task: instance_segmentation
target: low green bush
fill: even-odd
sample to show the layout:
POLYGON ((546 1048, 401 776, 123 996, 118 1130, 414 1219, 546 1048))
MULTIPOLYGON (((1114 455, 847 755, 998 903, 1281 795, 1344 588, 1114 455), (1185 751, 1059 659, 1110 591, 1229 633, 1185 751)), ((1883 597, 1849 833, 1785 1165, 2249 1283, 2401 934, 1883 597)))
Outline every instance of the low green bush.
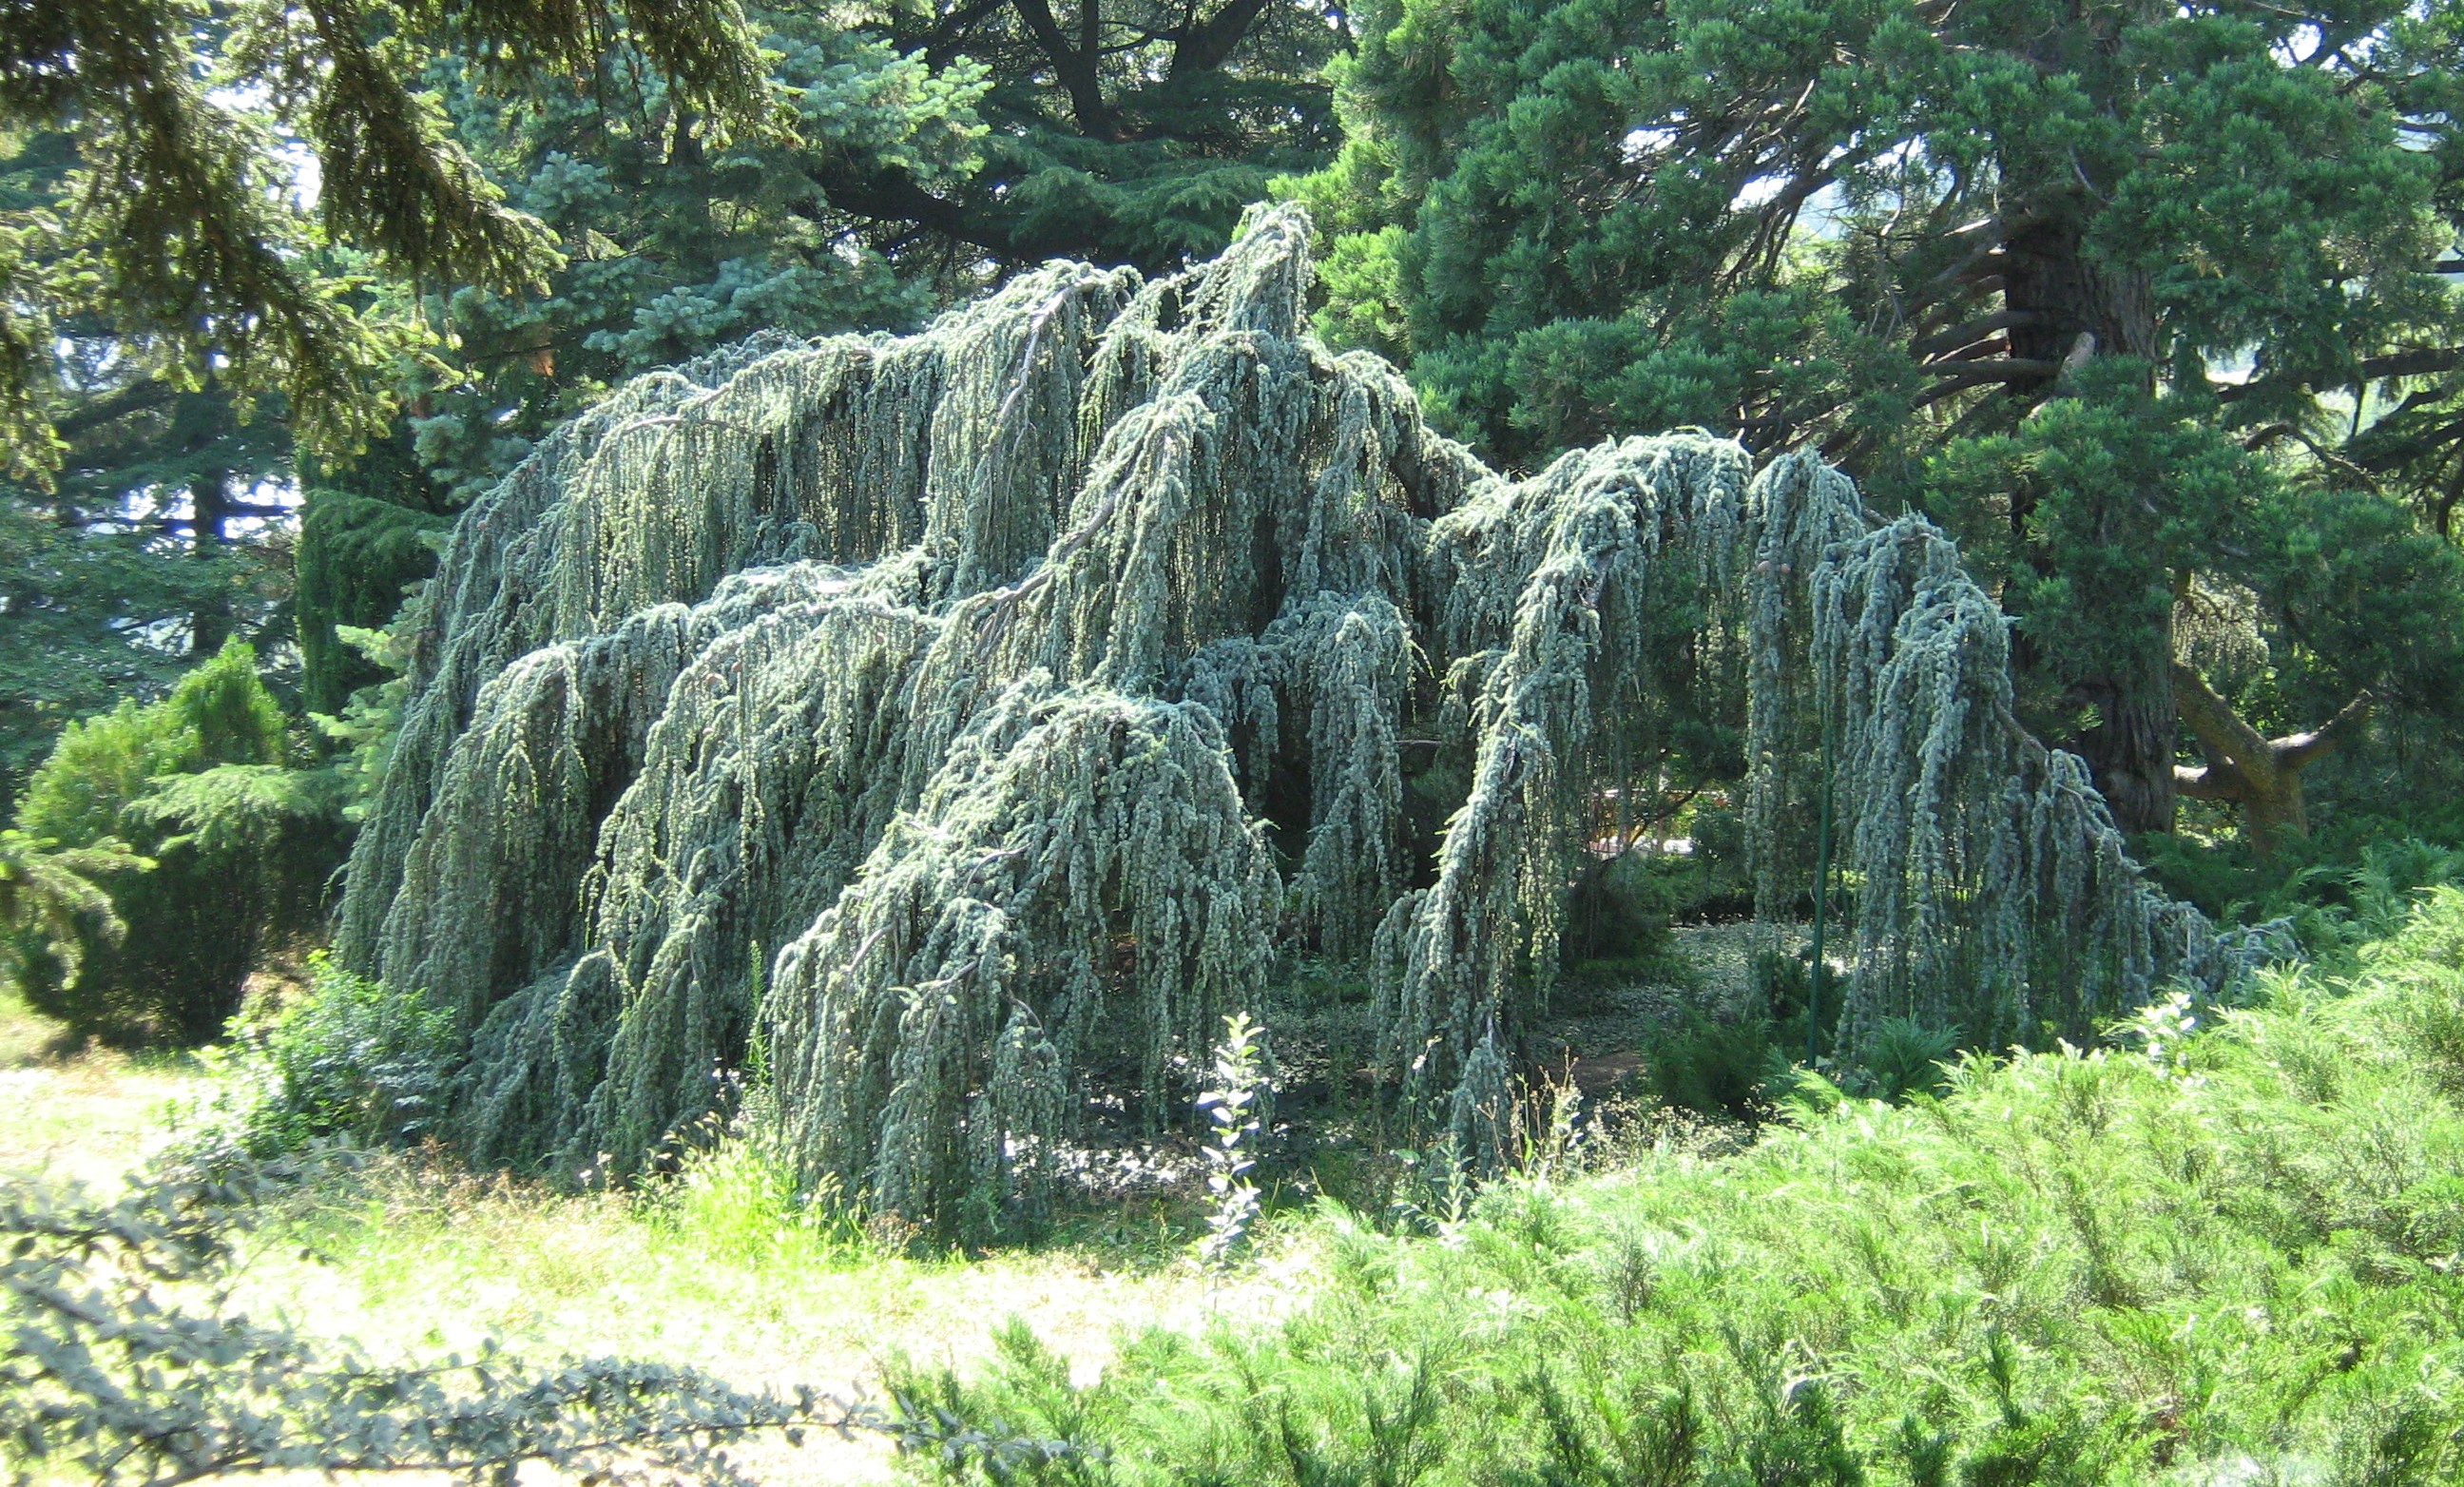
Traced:
POLYGON ((1790 1050, 1780 1037, 1780 1025, 1767 1015, 1751 1014, 1730 1021, 1689 1008, 1676 1024, 1656 1030, 1640 1048, 1643 1078, 1649 1093, 1664 1105, 1734 1120, 1760 1121, 1771 1114, 1769 1084, 1791 1067, 1790 1050))
POLYGON ((1562 960, 1569 967, 1595 961, 1628 962, 1652 960, 1666 949, 1675 919, 1686 903, 1691 879, 1683 858, 1668 858, 1641 852, 1628 852, 1615 857, 1591 861, 1577 877, 1568 902, 1560 944, 1562 960))
POLYGON ((1677 1145, 1595 1179, 1498 1183, 1434 1238, 1388 1235, 1331 1206, 1313 1220, 1324 1279, 1310 1304, 1285 1321, 1129 1338, 1099 1380, 1080 1381, 1021 1330, 972 1381, 918 1368, 894 1382, 960 1421, 1072 1439, 1083 1455, 1001 1469, 1020 1483, 1373 1483, 1747 1487, 2258 1483, 2428 1487, 2464 1478, 2464 891, 2444 890, 2348 979, 2275 972, 2243 1009, 2155 1008, 2104 1050, 1965 1058, 1943 1070, 1940 1096, 1897 1106, 1850 1097, 1791 1102, 1757 1143, 1729 1156, 1677 1145))
POLYGON ((215 1086, 199 1123, 203 1150, 233 1149, 254 1159, 268 1159, 332 1139, 365 1147, 414 1142, 429 1134, 440 1112, 456 1047, 451 1013, 415 990, 397 989, 346 970, 321 952, 310 956, 310 988, 286 1008, 246 1010, 230 1025, 228 1042, 205 1052, 215 1086))
POLYGON ((2240 839, 2207 844, 2174 833, 2142 836, 2132 850, 2165 890, 2190 901, 2218 921, 2247 923, 2278 921, 2288 925, 2306 952, 2337 969, 2349 969, 2357 947, 2395 933, 2424 891, 2464 880, 2464 848, 2407 833, 2399 822, 2367 817, 2344 821, 2309 838, 2288 841, 2273 857, 2259 857, 2240 839))

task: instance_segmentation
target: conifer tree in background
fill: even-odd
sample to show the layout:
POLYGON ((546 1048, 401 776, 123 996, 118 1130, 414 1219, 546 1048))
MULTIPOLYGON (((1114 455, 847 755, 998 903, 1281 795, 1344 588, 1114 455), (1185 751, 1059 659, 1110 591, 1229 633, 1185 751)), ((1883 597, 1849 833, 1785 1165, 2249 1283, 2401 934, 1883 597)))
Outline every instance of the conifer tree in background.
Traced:
MULTIPOLYGON (((244 417, 240 400, 222 385, 190 388, 129 356, 98 315, 84 311, 55 318, 49 402, 57 461, 46 479, 0 480, 0 797, 12 798, 66 722, 128 698, 160 698, 186 669, 214 655, 229 637, 277 644, 285 620, 282 486, 291 477, 294 450, 277 403, 257 417, 244 417)), ((74 139, 59 130, 26 135, 0 165, 0 189, 12 209, 56 211, 65 205, 76 162, 74 139)))
POLYGON ((1056 256, 1164 270, 1221 252, 1243 208, 1266 195, 1273 174, 1322 165, 1335 146, 1328 88, 1319 74, 1344 39, 1339 14, 1288 1, 1233 0, 1210 13, 1134 5, 1055 12, 1043 0, 845 14, 787 4, 750 7, 776 89, 792 110, 793 135, 729 140, 630 49, 614 48, 589 79, 546 78, 510 97, 459 58, 441 58, 429 74, 458 140, 515 206, 556 231, 568 255, 541 292, 431 294, 425 313, 451 329, 455 344, 408 382, 420 457, 455 505, 501 476, 539 437, 629 376, 706 353, 759 331, 801 337, 850 329, 905 329, 1012 271, 1056 256))
POLYGON ((1246 205, 1265 197, 1273 173, 1315 168, 1338 144, 1324 66, 1351 43, 1350 8, 1321 0, 934 0, 921 7, 887 7, 872 29, 901 52, 918 55, 938 69, 967 57, 986 67, 984 164, 959 189, 924 189, 905 171, 832 180, 836 208, 910 227, 909 241, 1013 266, 1063 256, 1165 271, 1220 252, 1246 205))
POLYGON ((329 714, 380 674, 340 639, 338 627, 382 627, 432 563, 430 533, 553 427, 626 378, 753 334, 908 327, 1010 269, 1054 253, 1156 266, 1215 252, 1273 172, 1320 165, 1333 145, 1322 63, 1344 39, 1338 20, 1306 6, 1236 0, 1212 13, 1000 6, 825 15, 809 7, 473 7, 450 3, 210 9, 175 0, 120 7, 33 7, 0 39, 0 110, 25 131, 6 204, 15 352, 6 387, 22 479, 6 493, 11 655, 75 658, 0 677, 0 780, 12 791, 65 721, 125 695, 155 696, 232 633, 262 641, 278 663, 295 596, 304 701, 329 714), (285 537, 248 506, 293 474, 304 494, 296 592, 282 581, 285 537), (79 337, 83 366, 51 355, 61 330, 79 337), (319 190, 293 189, 300 159, 315 156, 319 190))
POLYGON ((621 30, 697 108, 748 132, 776 126, 758 52, 733 0, 693 4, 336 0, 308 7, 269 0, 221 7, 196 0, 51 0, 0 13, 0 124, 69 134, 77 165, 60 208, 13 210, 0 226, 0 404, 17 474, 40 476, 58 455, 46 406, 54 382, 50 327, 60 315, 96 315, 129 357, 193 388, 211 378, 245 394, 285 393, 294 424, 312 443, 347 449, 384 426, 383 372, 420 339, 414 329, 362 303, 355 278, 328 274, 307 248, 328 243, 366 251, 381 273, 505 287, 538 281, 558 261, 553 239, 536 220, 511 208, 449 132, 436 102, 409 88, 429 55, 456 51, 507 77, 543 70, 588 73, 607 36, 621 30), (302 204, 294 142, 319 166, 315 206, 302 204))
MULTIPOLYGON (((215 655, 227 636, 283 640, 289 516, 276 494, 294 478, 293 430, 328 456, 313 474, 351 478, 365 441, 385 442, 400 376, 434 336, 398 299, 370 292, 390 276, 509 288, 540 280, 561 259, 543 224, 508 205, 452 136, 434 101, 404 87, 431 55, 461 55, 498 82, 591 71, 610 35, 705 115, 749 136, 777 124, 750 35, 732 4, 477 6, 456 3, 207 6, 194 0, 83 0, 15 7, 0 17, 0 434, 11 482, 0 494, 0 785, 11 796, 67 720, 124 697, 160 697, 181 671, 215 655), (301 161, 314 158, 316 190, 300 189, 301 161)), ((316 639, 331 639, 333 622, 382 624, 398 606, 406 578, 397 544, 361 542, 390 560, 356 587, 388 588, 385 598, 319 618, 316 639)), ((344 689, 367 675, 311 641, 311 660, 344 689)))
POLYGON ((488 286, 429 286, 419 312, 451 331, 453 344, 407 378, 407 427, 429 492, 370 490, 363 474, 341 482, 398 503, 458 505, 511 468, 546 432, 627 378, 761 332, 799 337, 853 329, 909 328, 936 308, 939 260, 906 267, 875 224, 832 207, 828 182, 842 173, 897 171, 922 186, 953 188, 979 164, 981 69, 959 61, 935 70, 860 33, 806 14, 756 9, 772 86, 790 107, 794 134, 731 140, 628 46, 613 47, 589 78, 542 78, 510 93, 462 58, 441 57, 428 74, 459 140, 516 207, 557 233, 566 255, 541 285, 492 293, 488 286))
POLYGON ((2023 698, 2040 726, 2082 751, 2125 827, 2170 828, 2183 721, 2208 759, 2180 776, 2188 791, 2239 802, 2259 837, 2301 830, 2300 771, 2351 738, 2368 712, 2456 718, 2457 567, 2452 548, 2414 540, 2404 504, 2450 523, 2464 481, 2464 321, 2440 275, 2464 178, 2455 8, 2374 1, 2300 5, 1800 0, 1744 9, 1702 0, 1374 0, 1356 56, 1337 64, 1344 155, 1303 188, 1330 231, 1328 333, 1398 357, 1443 424, 1515 463, 1624 431, 1703 423, 1767 451, 1816 447, 1856 474, 1878 507, 1925 509, 1959 534, 2018 616, 2023 698), (2175 636, 2177 609, 2199 629, 2225 615, 2266 647, 2254 666, 2175 670, 2204 654, 2175 636))
POLYGON ((183 390, 150 380, 97 396, 60 423, 71 432, 54 490, 0 486, 0 790, 11 796, 65 722, 129 696, 159 697, 185 670, 232 639, 277 641, 286 626, 285 507, 258 490, 289 479, 290 451, 277 424, 238 420, 226 392, 183 390))

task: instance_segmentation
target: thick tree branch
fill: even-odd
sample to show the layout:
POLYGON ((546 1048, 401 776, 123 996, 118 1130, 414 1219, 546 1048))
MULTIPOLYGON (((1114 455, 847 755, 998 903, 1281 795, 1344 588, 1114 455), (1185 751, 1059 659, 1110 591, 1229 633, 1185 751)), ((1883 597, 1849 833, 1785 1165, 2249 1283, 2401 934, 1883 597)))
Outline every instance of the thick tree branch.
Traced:
POLYGON ((2243 720, 2196 669, 2177 661, 2172 666, 2177 712, 2211 760, 2222 760, 2246 776, 2268 766, 2274 758, 2268 742, 2243 720))
POLYGON ((1103 97, 1097 65, 1099 54, 1095 33, 1099 24, 1095 0, 1082 0, 1081 24, 1084 45, 1073 44, 1064 33, 1048 0, 1015 0, 1014 9, 1029 31, 1071 101, 1073 115, 1081 130, 1092 140, 1111 140, 1113 133, 1110 109, 1103 97))
POLYGON ((150 379, 133 384, 87 403, 54 419, 53 427, 63 438, 71 438, 131 414, 162 408, 176 400, 180 389, 159 379, 150 379))
POLYGON ((1177 40, 1167 75, 1169 80, 1178 81, 1200 73, 1220 70, 1266 10, 1267 0, 1232 0, 1231 4, 1189 27, 1177 40))
POLYGON ((953 240, 967 243, 1010 262, 1035 262, 1056 256, 1085 255, 1089 248, 1088 232, 1066 232, 1054 226, 1029 228, 1018 213, 973 210, 963 203, 933 194, 901 169, 886 169, 820 173, 825 197, 797 203, 792 210, 812 220, 825 221, 832 211, 878 220, 912 222, 953 240))
MULTIPOLYGON (((2464 346, 2411 348, 2360 360, 2349 371, 2337 373, 2341 385, 2397 377, 2430 375, 2453 370, 2464 365, 2464 346)), ((2315 378, 2270 376, 2237 384, 2213 385, 2212 389, 2220 402, 2236 402, 2259 392, 2286 388, 2317 386, 2315 378)))
POLYGON ((1912 409, 1923 409, 1970 388, 1993 384, 2049 381, 2061 370, 2059 364, 2038 359, 1998 358, 1993 360, 1943 362, 1919 369, 1937 380, 1932 388, 1913 400, 1912 409))
MULTIPOLYGON (((932 67, 938 71, 963 53, 967 33, 987 16, 1007 4, 1009 0, 972 0, 935 21, 931 30, 925 33, 921 49, 932 67)), ((900 50, 907 50, 907 44, 901 41, 900 50)))
POLYGON ((2237 803, 2246 799, 2249 792, 2246 781, 2228 765, 2212 763, 2203 767, 2175 765, 2174 769, 2174 786, 2176 794, 2182 797, 2237 803))
POLYGON ((2048 360, 2017 358, 1943 360, 1919 368, 1927 375, 1961 385, 1979 383, 2023 381, 2053 376, 2061 369, 2060 364, 2048 360))
POLYGON ((2301 769, 2334 750, 2366 720, 2374 701, 2369 692, 2360 693, 2321 727, 2271 740, 2262 737, 2192 668, 2176 661, 2172 669, 2177 712, 2209 762, 2204 768, 2174 767, 2173 782, 2177 794, 2239 805, 2252 844, 2263 854, 2272 853, 2285 836, 2307 834, 2301 769))
POLYGON ((1910 353, 1922 361, 1944 357, 1971 346, 1996 332, 2043 322, 2049 318, 2039 312, 2005 310, 1973 320, 1950 329, 1915 342, 1909 346, 1910 353))
POLYGON ((2298 769, 2338 749, 2348 736, 2365 723, 2376 700, 2368 691, 2357 695, 2327 722, 2317 729, 2291 735, 2273 741, 2271 746, 2279 765, 2288 768, 2298 769))

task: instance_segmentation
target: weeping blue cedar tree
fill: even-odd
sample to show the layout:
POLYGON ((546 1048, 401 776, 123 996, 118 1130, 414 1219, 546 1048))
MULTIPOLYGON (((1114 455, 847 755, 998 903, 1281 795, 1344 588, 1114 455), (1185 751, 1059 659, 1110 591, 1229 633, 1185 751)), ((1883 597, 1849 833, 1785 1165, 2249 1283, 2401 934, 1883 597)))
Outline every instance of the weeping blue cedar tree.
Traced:
POLYGON ((1765 918, 1788 915, 1809 880, 1821 760, 1836 757, 1840 853, 1860 887, 1839 1036, 1853 1055, 1909 1017, 1990 1043, 2081 1038, 2175 976, 2221 988, 2244 958, 2195 912, 2145 885, 2079 760, 2030 738, 2013 714, 2008 623, 1939 528, 1916 516, 1877 523, 1847 477, 1807 454, 1756 467, 1743 447, 1694 432, 1600 444, 1512 480, 1430 429, 1410 388, 1374 356, 1334 356, 1305 330, 1314 271, 1305 212, 1262 210, 1220 260, 1164 277, 1053 262, 913 336, 753 342, 631 383, 555 434, 465 514, 403 633, 412 660, 399 737, 348 868, 337 951, 356 972, 429 991, 451 1019, 463 1064, 448 1125, 474 1161, 639 1174, 758 1043, 770 1081, 759 1118, 809 1185, 972 1238, 1034 1222, 1100 1104, 1153 1121, 1185 1111, 1214 1030, 1299 949, 1359 967, 1374 981, 1375 1055, 1409 1112, 1491 1163, 1505 1145, 1507 1083, 1558 969, 1568 899, 1608 797, 1660 765, 1680 731, 1726 731, 1765 918), (1435 819, 1406 809, 1408 779, 1439 794, 1435 819))

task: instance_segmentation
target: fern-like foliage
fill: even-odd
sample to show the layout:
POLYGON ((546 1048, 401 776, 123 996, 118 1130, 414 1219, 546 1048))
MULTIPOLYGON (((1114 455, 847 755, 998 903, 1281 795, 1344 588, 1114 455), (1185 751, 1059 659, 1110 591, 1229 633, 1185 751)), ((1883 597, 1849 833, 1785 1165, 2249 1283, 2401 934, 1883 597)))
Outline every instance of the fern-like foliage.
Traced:
POLYGON ((48 957, 66 985, 74 987, 83 967, 85 940, 92 934, 113 943, 125 936, 126 927, 106 891, 95 879, 152 866, 115 839, 105 838, 90 847, 63 850, 54 841, 12 829, 0 832, 0 971, 11 982, 21 981, 28 968, 22 962, 48 957))

